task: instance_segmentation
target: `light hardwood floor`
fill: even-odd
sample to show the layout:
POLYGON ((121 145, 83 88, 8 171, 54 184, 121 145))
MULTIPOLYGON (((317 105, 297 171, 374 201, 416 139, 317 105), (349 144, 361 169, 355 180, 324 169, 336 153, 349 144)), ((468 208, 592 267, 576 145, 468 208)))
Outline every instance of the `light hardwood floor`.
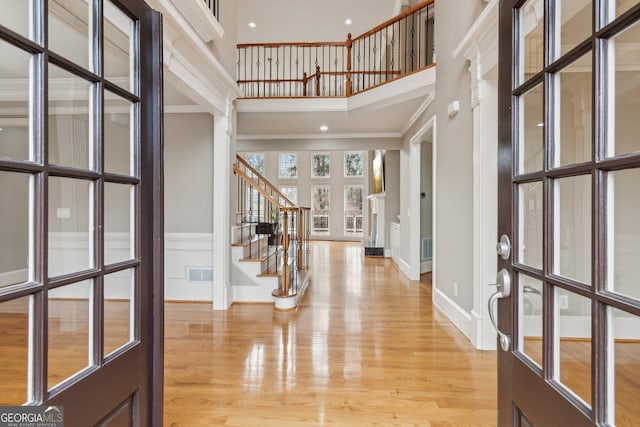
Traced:
POLYGON ((312 248, 312 283, 300 307, 294 312, 275 312, 272 305, 239 304, 224 312, 212 312, 208 304, 166 304, 165 355, 165 427, 244 426, 307 426, 324 425, 347 426, 492 426, 496 419, 496 353, 476 351, 466 338, 440 313, 432 308, 430 276, 419 282, 407 281, 390 260, 363 258, 359 244, 314 241, 312 248))

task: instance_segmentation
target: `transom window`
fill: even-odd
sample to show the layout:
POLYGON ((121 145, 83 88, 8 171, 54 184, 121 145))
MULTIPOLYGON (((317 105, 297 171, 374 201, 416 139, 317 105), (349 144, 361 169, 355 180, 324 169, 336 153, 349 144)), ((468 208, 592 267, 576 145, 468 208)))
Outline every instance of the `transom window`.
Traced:
POLYGON ((311 157, 311 178, 330 178, 330 153, 313 153, 311 157))
POLYGON ((265 173, 265 155, 262 153, 246 153, 245 158, 250 165, 258 172, 262 175, 266 174, 265 173))
POLYGON ((279 178, 298 178, 297 163, 297 154, 289 153, 281 153, 279 156, 279 178))
POLYGON ((363 177, 364 173, 364 156, 362 151, 358 151, 356 152, 345 152, 344 157, 344 163, 345 167, 344 174, 345 177, 363 177))

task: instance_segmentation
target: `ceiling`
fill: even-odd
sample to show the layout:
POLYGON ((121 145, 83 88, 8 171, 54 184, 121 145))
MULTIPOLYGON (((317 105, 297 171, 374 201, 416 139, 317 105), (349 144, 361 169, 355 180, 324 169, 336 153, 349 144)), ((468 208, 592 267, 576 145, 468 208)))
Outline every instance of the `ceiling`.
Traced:
POLYGON ((324 0, 320 2, 312 0, 237 0, 237 43, 273 42, 344 41, 350 31, 355 37, 396 15, 400 9, 401 0, 324 0), (252 29, 248 27, 248 22, 255 22, 256 27, 252 29), (353 23, 346 26, 344 22, 349 17, 353 23))

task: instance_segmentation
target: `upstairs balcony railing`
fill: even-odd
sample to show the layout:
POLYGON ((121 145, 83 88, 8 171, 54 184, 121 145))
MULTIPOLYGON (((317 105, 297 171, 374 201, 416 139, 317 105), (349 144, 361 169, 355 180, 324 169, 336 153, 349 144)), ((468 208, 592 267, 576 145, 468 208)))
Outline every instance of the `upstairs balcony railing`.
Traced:
POLYGON ((220 15, 219 0, 203 0, 205 4, 211 12, 215 18, 219 21, 220 19, 220 15))
POLYGON ((435 62, 434 41, 434 0, 430 0, 421 3, 355 38, 348 34, 345 42, 284 43, 240 44, 237 48, 237 67, 238 83, 246 98, 291 97, 343 97, 355 94, 432 66, 435 62))

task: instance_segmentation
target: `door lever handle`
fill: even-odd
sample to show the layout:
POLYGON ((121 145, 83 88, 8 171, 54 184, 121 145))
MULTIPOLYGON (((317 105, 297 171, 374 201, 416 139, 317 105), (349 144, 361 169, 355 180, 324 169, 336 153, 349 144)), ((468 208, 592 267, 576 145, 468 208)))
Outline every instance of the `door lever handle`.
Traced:
POLYGON ((501 269, 497 276, 496 284, 491 284, 491 286, 496 286, 497 288, 496 292, 491 295, 488 301, 488 311, 491 322, 499 337, 500 345, 503 351, 508 351, 510 346, 510 337, 506 334, 500 331, 495 317, 494 308, 498 308, 496 303, 499 298, 509 297, 511 293, 511 281, 509 273, 506 269, 501 269))

